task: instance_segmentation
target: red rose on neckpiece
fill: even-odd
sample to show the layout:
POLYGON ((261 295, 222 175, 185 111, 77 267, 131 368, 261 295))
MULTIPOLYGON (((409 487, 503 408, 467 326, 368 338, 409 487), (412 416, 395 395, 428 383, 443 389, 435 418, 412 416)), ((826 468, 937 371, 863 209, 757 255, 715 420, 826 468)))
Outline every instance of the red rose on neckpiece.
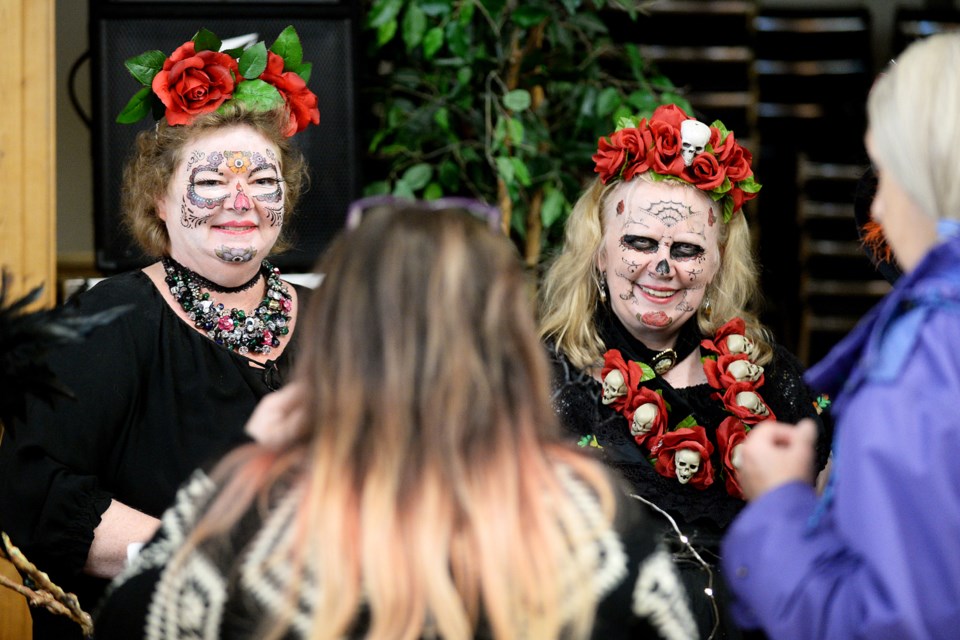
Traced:
MULTIPOLYGON (((705 429, 698 425, 691 428, 682 428, 668 433, 661 437, 655 467, 657 472, 666 477, 679 479, 677 473, 677 453, 685 450, 695 452, 699 458, 696 470, 686 482, 699 489, 704 489, 710 486, 714 481, 712 464, 710 458, 713 452, 713 446, 707 438, 705 429)), ((681 454, 681 464, 686 467, 688 473, 691 462, 690 454, 681 454)), ((695 455, 692 460, 697 460, 695 455)))
POLYGON ((197 115, 214 111, 225 101, 231 98, 236 85, 235 78, 239 76, 237 62, 225 53, 210 51, 195 52, 195 44, 190 40, 174 51, 153 79, 152 89, 166 107, 165 117, 169 125, 190 124, 197 115))
POLYGON ((617 411, 621 411, 630 405, 637 393, 643 374, 642 370, 637 362, 624 360, 619 350, 611 349, 604 353, 604 365, 601 371, 601 377, 603 393, 602 402, 617 411), (611 372, 616 372, 620 374, 619 379, 615 380, 608 377, 611 372))
POLYGON ((726 409, 744 423, 753 425, 766 420, 775 420, 776 416, 760 395, 756 392, 756 388, 750 382, 737 382, 728 387, 721 397, 726 409))
POLYGON ((642 386, 624 411, 631 433, 638 445, 652 451, 666 430, 668 421, 668 414, 665 403, 661 395, 652 390, 642 386))
POLYGON ((733 449, 746 439, 747 430, 743 423, 735 417, 727 417, 719 426, 717 432, 718 444, 725 482, 727 493, 738 498, 745 499, 737 477, 737 470, 733 464, 733 449))
POLYGON ((764 384, 763 368, 751 362, 745 353, 722 355, 717 360, 707 359, 703 362, 705 374, 711 386, 717 389, 725 389, 738 382, 747 382, 752 389, 758 388, 764 384))
POLYGON ((701 342, 701 347, 720 355, 727 355, 732 353, 727 343, 727 338, 732 335, 744 337, 746 332, 745 323, 741 317, 735 317, 717 329, 714 336, 713 340, 705 339, 701 342))
POLYGON ((258 77, 276 87, 285 100, 289 114, 289 125, 285 133, 288 137, 303 130, 310 124, 319 124, 320 116, 317 96, 307 86, 303 79, 297 74, 291 71, 283 72, 284 62, 282 57, 268 50, 268 62, 265 71, 258 77))

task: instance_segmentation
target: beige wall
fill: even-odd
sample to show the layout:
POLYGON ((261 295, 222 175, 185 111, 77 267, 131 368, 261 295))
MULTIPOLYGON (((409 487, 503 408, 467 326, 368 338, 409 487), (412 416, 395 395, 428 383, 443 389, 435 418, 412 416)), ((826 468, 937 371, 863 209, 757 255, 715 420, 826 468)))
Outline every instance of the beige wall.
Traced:
POLYGON ((54 91, 54 0, 0 0, 0 42, 4 42, 4 59, 0 69, 0 173, 5 186, 0 214, 0 263, 13 275, 12 294, 18 295, 39 284, 46 284, 46 302, 53 302, 55 275, 55 191, 56 177, 54 91))

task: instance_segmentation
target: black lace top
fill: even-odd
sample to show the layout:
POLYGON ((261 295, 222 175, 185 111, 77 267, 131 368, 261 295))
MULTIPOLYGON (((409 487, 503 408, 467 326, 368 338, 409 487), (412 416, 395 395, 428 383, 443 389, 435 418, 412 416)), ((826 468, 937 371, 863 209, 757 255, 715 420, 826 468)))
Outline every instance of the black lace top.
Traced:
MULTIPOLYGON (((599 446, 606 462, 625 477, 636 492, 673 516, 681 526, 690 525, 705 533, 721 534, 744 505, 744 500, 728 494, 723 482, 718 480, 703 490, 660 475, 649 458, 649 453, 635 442, 625 416, 601 402, 602 384, 591 376, 573 367, 563 354, 551 346, 550 350, 555 366, 555 407, 565 428, 584 446, 599 446)), ((793 423, 804 417, 815 418, 821 431, 817 451, 818 468, 825 466, 829 450, 829 433, 815 410, 816 394, 802 381, 802 366, 788 351, 774 344, 774 358, 764 369, 765 383, 758 390, 779 421, 793 423)), ((714 448, 712 459, 714 469, 721 469, 716 429, 729 415, 721 400, 710 397, 718 391, 708 384, 676 389, 658 376, 649 386, 663 390, 665 399, 679 399, 704 429, 714 448)))

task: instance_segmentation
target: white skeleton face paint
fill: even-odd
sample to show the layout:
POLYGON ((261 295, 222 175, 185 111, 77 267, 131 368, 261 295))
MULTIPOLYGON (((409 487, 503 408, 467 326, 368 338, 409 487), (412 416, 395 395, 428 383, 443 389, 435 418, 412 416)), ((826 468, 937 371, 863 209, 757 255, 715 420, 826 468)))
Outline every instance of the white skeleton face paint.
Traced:
POLYGON ((240 264, 265 257, 276 242, 283 224, 285 192, 276 149, 270 141, 250 127, 240 125, 202 135, 186 143, 163 200, 158 201, 158 215, 165 222, 170 239, 170 255, 185 266, 201 274, 217 273, 224 263, 240 264))
POLYGON ((708 196, 694 188, 662 182, 652 183, 639 178, 618 185, 608 194, 603 211, 604 233, 598 267, 606 274, 612 310, 631 334, 653 349, 672 347, 682 324, 692 318, 703 299, 705 289, 715 276, 720 267, 719 232, 720 219, 716 206, 708 196))

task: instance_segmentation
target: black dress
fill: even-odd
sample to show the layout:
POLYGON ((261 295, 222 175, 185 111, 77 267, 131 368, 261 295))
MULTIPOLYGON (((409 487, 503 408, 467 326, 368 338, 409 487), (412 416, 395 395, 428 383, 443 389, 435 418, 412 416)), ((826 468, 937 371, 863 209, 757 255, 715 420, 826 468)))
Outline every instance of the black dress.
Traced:
MULTIPOLYGON (((293 517, 303 505, 300 492, 288 489, 275 491, 268 511, 253 506, 231 531, 227 541, 207 540, 175 567, 170 561, 218 489, 206 474, 198 470, 178 494, 175 504, 167 511, 157 535, 117 579, 95 618, 96 640, 185 638, 247 640, 264 636, 260 625, 284 611, 284 598, 291 583, 296 583, 299 602, 292 614, 292 625, 284 638, 309 638, 314 605, 322 588, 308 569, 300 579, 283 559, 292 544, 293 517)), ((598 640, 696 639, 696 630, 677 572, 666 550, 658 544, 656 532, 635 502, 621 496, 613 528, 603 521, 597 499, 565 466, 558 475, 562 486, 583 515, 586 527, 602 533, 595 540, 596 565, 593 582, 599 601, 592 636, 598 640)), ((369 616, 362 611, 347 638, 363 638, 368 630, 369 616)), ((482 621, 476 638, 493 637, 482 621)), ((322 545, 325 541, 312 538, 309 543, 322 545)))
MULTIPOLYGON (((170 505, 178 488, 194 469, 214 459, 248 439, 243 428, 259 399, 282 384, 296 350, 295 332, 279 359, 264 368, 202 336, 174 313, 146 274, 138 271, 109 278, 76 298, 80 311, 87 314, 131 303, 134 308, 110 324, 95 331, 86 341, 50 355, 50 366, 61 382, 75 394, 75 400, 58 400, 51 406, 35 400, 28 405, 27 420, 5 435, 0 450, 0 524, 25 554, 60 586, 77 594, 84 609, 94 609, 108 581, 81 574, 96 528, 112 498, 155 517, 170 505)), ((79 637, 76 627, 42 613, 35 615, 35 638, 79 637)), ((297 287, 299 303, 302 309, 307 291, 297 287)))
MULTIPOLYGON (((716 618, 710 599, 704 596, 704 589, 712 587, 719 610, 720 627, 714 638, 738 638, 742 635, 723 612, 727 591, 719 572, 719 544, 724 532, 745 504, 744 500, 729 493, 719 473, 722 467, 716 429, 731 414, 717 396, 718 390, 708 384, 676 389, 659 376, 643 384, 659 391, 670 406, 671 427, 675 425, 675 419, 692 415, 713 445, 712 464, 716 478, 707 488, 699 489, 691 483, 680 484, 675 477, 666 477, 657 471, 650 453, 634 440, 626 416, 602 402, 602 384, 592 376, 575 368, 560 351, 550 348, 555 370, 554 404, 564 427, 584 447, 595 447, 606 463, 626 479, 634 492, 655 506, 651 508, 661 524, 665 542, 670 545, 682 574, 703 639, 709 636, 716 618), (669 519, 658 509, 671 517, 713 574, 712 584, 708 583, 708 573, 686 545, 682 544, 669 519)), ((829 434, 815 407, 818 399, 802 380, 802 366, 790 353, 774 344, 774 358, 764 369, 764 383, 758 390, 778 420, 792 423, 809 416, 817 421, 821 436, 817 448, 818 469, 824 466, 829 453, 829 434)), ((608 325, 599 328, 608 348, 617 348, 626 360, 642 360, 637 353, 647 350, 608 325)), ((600 323, 611 322, 601 316, 600 323)))

